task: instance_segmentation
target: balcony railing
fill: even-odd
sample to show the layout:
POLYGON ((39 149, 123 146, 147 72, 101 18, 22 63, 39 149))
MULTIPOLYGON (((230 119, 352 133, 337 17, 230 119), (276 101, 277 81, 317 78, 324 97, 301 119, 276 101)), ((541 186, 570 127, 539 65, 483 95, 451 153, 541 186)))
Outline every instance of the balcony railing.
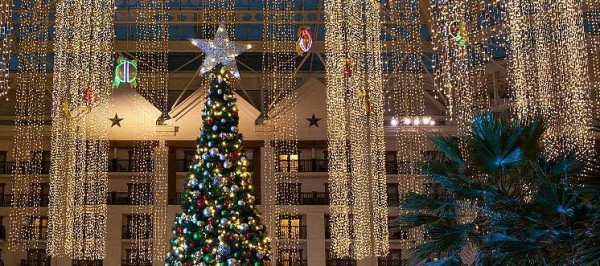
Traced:
POLYGON ((72 260, 72 266, 103 266, 103 260, 72 260))
POLYGON ((281 239, 306 239, 307 237, 307 233, 306 226, 290 226, 288 227, 279 227, 277 231, 278 238, 281 239))
MULTIPOLYGON (((131 227, 127 225, 123 225, 122 228, 122 239, 133 239, 134 233, 131 227)), ((138 236, 139 238, 144 239, 151 239, 152 237, 152 228, 146 228, 144 232, 139 232, 140 236, 138 236)))
MULTIPOLYGON (((281 259, 277 261, 277 266, 304 266, 308 265, 307 262, 308 261, 304 259, 300 260, 281 260, 281 259)), ((265 265, 269 265, 267 264, 262 264, 265 265)))
MULTIPOLYGON (((11 207, 12 203, 12 194, 0 194, 0 207, 11 207)), ((41 195, 39 199, 37 200, 37 204, 34 205, 37 207, 48 207, 49 203, 49 196, 47 195, 41 195)), ((28 207, 33 207, 34 203, 33 196, 25 194, 26 195, 22 195, 23 198, 29 198, 28 202, 28 207)))
POLYGON ((153 162, 151 159, 145 160, 143 163, 146 165, 138 165, 139 162, 137 160, 129 159, 110 159, 108 162, 108 172, 133 172, 152 171, 153 167, 153 162))
POLYGON ((408 265, 408 263, 407 262, 403 260, 395 259, 379 258, 378 261, 378 266, 399 266, 408 265))
POLYGON ((153 196, 148 196, 148 198, 144 199, 136 199, 132 198, 128 192, 108 192, 107 195, 107 205, 149 205, 153 204, 153 196))
POLYGON ((51 261, 50 259, 42 260, 31 260, 24 259, 20 260, 20 266, 51 266, 51 261))
POLYGON ((397 207, 400 205, 400 201, 399 194, 393 193, 388 193, 387 196, 387 203, 388 207, 397 207))
POLYGON ((329 205, 329 194, 325 192, 301 192, 300 195, 299 199, 300 201, 300 205, 329 205))
MULTIPOLYGON (((190 164, 191 166, 194 162, 194 160, 183 159, 179 159, 177 160, 176 161, 176 166, 177 172, 188 172, 189 170, 190 164)), ((253 171, 253 167, 252 160, 248 160, 249 164, 248 167, 248 171, 253 171)))
POLYGON ((298 171, 301 172, 327 172, 328 170, 328 161, 324 159, 300 159, 298 162, 298 171))
MULTIPOLYGON (((21 172, 25 174, 32 174, 36 172, 47 175, 50 171, 50 167, 51 163, 50 161, 42 161, 41 163, 25 162, 20 162, 21 172)), ((0 174, 13 174, 16 166, 16 164, 13 160, 9 162, 0 162, 0 174)))
POLYGON ((327 259, 326 264, 326 266, 356 266, 356 260, 348 259, 327 259))
POLYGON ((123 260, 122 261, 121 266, 152 266, 152 263, 149 261, 134 261, 127 259, 123 260))

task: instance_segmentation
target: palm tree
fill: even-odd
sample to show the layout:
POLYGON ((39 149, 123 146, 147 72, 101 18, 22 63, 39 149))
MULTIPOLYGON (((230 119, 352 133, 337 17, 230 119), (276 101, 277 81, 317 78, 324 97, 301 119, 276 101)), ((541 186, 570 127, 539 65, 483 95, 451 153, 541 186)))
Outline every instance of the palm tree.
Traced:
POLYGON ((407 193, 402 208, 408 212, 397 219, 397 230, 424 227, 425 242, 411 250, 412 264, 425 262, 429 265, 591 265, 600 263, 599 230, 598 224, 600 216, 597 169, 588 168, 577 151, 566 151, 556 158, 548 158, 543 155, 540 142, 546 128, 542 118, 526 124, 512 118, 505 114, 495 114, 489 112, 476 115, 469 134, 463 137, 436 136, 431 140, 443 155, 441 159, 430 161, 422 165, 425 174, 441 187, 441 193, 407 193))

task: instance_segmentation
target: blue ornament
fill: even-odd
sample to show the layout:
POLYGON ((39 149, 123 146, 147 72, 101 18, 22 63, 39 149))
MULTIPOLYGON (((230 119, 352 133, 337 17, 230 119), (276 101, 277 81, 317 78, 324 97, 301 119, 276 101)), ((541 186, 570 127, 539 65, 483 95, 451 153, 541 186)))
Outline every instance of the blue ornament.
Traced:
POLYGON ((208 153, 204 153, 202 156, 203 161, 204 160, 208 160, 209 158, 209 154, 208 153))
POLYGON ((221 218, 220 222, 223 226, 224 225, 227 223, 227 219, 225 218, 221 218))
POLYGON ((217 148, 211 148, 210 150, 210 154, 213 156, 217 156, 219 152, 219 149, 217 148))
POLYGON ((217 253, 222 256, 229 256, 231 251, 231 250, 228 244, 223 243, 225 244, 220 244, 217 249, 217 253))
POLYGON ((236 193, 239 191, 239 187, 238 186, 234 184, 234 185, 231 186, 231 192, 236 193))
POLYGON ((217 131, 218 130, 218 126, 217 125, 213 125, 212 129, 213 131, 217 131))
POLYGON ((212 217, 213 213, 210 208, 204 208, 203 213, 204 216, 207 217, 212 217))
POLYGON ((222 118, 221 121, 221 123, 226 123, 227 122, 225 118, 222 118))
POLYGON ((223 167, 227 169, 229 169, 231 167, 231 163, 230 161, 226 161, 223 163, 223 167))
POLYGON ((233 132, 237 132, 237 127, 236 126, 232 126, 230 130, 233 132))
POLYGON ((213 141, 209 141, 207 145, 209 146, 207 147, 213 147, 214 146, 214 142, 213 141))
POLYGON ((220 96, 223 92, 222 91, 222 90, 223 89, 218 89, 217 92, 220 96))
POLYGON ((216 186, 220 187, 222 182, 221 183, 221 179, 220 177, 216 177, 212 179, 212 183, 215 187, 216 186))

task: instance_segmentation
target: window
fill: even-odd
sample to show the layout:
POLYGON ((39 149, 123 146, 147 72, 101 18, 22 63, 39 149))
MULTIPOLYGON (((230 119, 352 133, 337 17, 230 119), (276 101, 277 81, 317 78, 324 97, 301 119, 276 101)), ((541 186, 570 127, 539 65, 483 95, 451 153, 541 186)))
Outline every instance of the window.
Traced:
POLYGON ((280 266, 300 266, 305 265, 303 258, 303 250, 301 249, 282 249, 278 250, 278 261, 277 265, 280 266))
POLYGON ((27 252, 27 260, 25 264, 26 265, 33 265, 37 266, 39 265, 48 266, 52 265, 49 263, 51 263, 50 259, 47 255, 45 249, 28 249, 27 252))
POLYGON ((2 162, 6 162, 7 156, 7 151, 0 151, 0 163, 2 162))
POLYGON ((279 216, 278 233, 278 238, 283 239, 302 239, 306 237, 304 230, 304 228, 301 224, 301 216, 279 216))
POLYGON ((285 154, 280 154, 278 158, 279 160, 279 172, 298 172, 298 165, 299 155, 297 154, 289 154, 291 155, 285 154))
POLYGON ((381 257, 377 260, 379 260, 378 265, 381 266, 397 266, 404 265, 403 261, 402 260, 402 250, 400 249, 390 249, 389 254, 385 257, 381 257))
POLYGON ((389 236, 390 240, 407 240, 408 238, 408 231, 406 230, 399 230, 399 228, 393 226, 394 222, 397 218, 396 216, 391 216, 389 217, 388 218, 388 226, 389 236))
POLYGON ((150 239, 152 236, 153 227, 152 226, 152 216, 148 214, 140 214, 136 215, 126 215, 125 225, 123 225, 122 238, 125 239, 150 239))
POLYGON ((48 217, 44 216, 40 217, 32 217, 30 218, 29 229, 31 230, 24 230, 24 234, 27 240, 28 239, 40 239, 42 240, 47 239, 48 229, 48 217))
POLYGON ((394 206, 392 207, 399 206, 399 197, 400 199, 399 191, 398 187, 399 187, 398 183, 387 183, 387 188, 386 186, 387 194, 387 198, 388 206, 394 206))

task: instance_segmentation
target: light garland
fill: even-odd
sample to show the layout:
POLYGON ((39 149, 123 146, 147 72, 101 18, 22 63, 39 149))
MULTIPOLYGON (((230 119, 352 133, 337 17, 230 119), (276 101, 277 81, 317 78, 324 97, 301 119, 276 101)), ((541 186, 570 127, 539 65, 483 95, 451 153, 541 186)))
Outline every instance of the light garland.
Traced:
POLYGON ((47 55, 47 50, 49 2, 41 0, 30 0, 22 2, 19 18, 19 28, 17 50, 19 63, 18 84, 16 91, 14 145, 13 155, 15 162, 14 174, 12 180, 12 205, 9 216, 9 230, 8 241, 10 250, 21 251, 30 248, 35 248, 39 245, 38 241, 44 237, 35 225, 41 222, 41 199, 43 136, 43 126, 45 122, 44 112, 46 106, 45 99, 47 55))
POLYGON ((11 0, 2 0, 0 3, 0 98, 5 96, 8 101, 8 91, 10 90, 9 75, 9 68, 11 53, 11 35, 13 30, 12 25, 12 5, 13 5, 11 0))
MULTIPOLYGON (((293 23, 295 1, 268 0, 263 2, 263 9, 265 16, 263 31, 263 46, 265 50, 263 57, 263 69, 261 83, 264 89, 263 100, 263 115, 269 118, 266 124, 272 127, 270 132, 265 135, 266 157, 265 164, 273 164, 264 171, 264 179, 267 184, 276 188, 266 192, 268 199, 265 206, 267 220, 272 221, 271 227, 269 231, 273 240, 273 261, 277 263, 281 258, 286 260, 280 263, 298 264, 302 258, 292 257, 284 258, 279 254, 279 250, 299 250, 299 244, 296 240, 300 237, 300 233, 288 232, 282 235, 277 234, 281 231, 280 220, 287 220, 296 219, 298 212, 297 206, 299 199, 296 187, 298 182, 297 165, 298 149, 296 99, 294 71, 295 63, 293 59, 295 55, 291 48, 285 46, 294 41, 295 27, 293 23)), ((302 41, 302 47, 307 48, 309 44, 302 41)))
POLYGON ((110 81, 105 78, 111 74, 113 41, 113 17, 114 3, 109 0, 103 1, 80 0, 76 1, 58 1, 56 11, 56 29, 54 78, 52 96, 52 161, 50 178, 49 237, 47 251, 50 256, 83 260, 104 260, 106 249, 106 197, 108 182, 108 145, 107 136, 108 98, 111 90, 110 81), (74 61, 78 63, 78 68, 72 68, 74 61))
MULTIPOLYGON (((133 204, 132 211, 132 220, 130 224, 132 247, 131 263, 136 264, 163 260, 166 247, 164 241, 167 232, 166 217, 166 205, 167 175, 166 170, 168 150, 161 136, 156 134, 156 126, 168 119, 168 20, 168 2, 163 0, 142 0, 136 11, 136 29, 138 38, 136 44, 137 55, 139 62, 134 60, 134 66, 137 71, 137 78, 132 76, 133 72, 126 72, 128 59, 123 61, 121 80, 127 81, 132 80, 131 87, 136 89, 140 96, 135 98, 134 107, 138 110, 135 123, 141 133, 134 143, 134 162, 135 168, 132 181, 133 192, 130 196, 133 204), (153 117, 145 108, 145 100, 150 102, 161 111, 161 117, 153 117)), ((118 76, 120 72, 116 72, 115 81, 118 76)))
POLYGON ((504 16, 494 17, 493 12, 501 12, 500 2, 492 2, 481 0, 470 0, 464 1, 450 0, 442 2, 434 2, 431 8, 432 20, 431 31, 432 35, 434 52, 438 55, 438 59, 434 61, 435 76, 434 81, 436 92, 442 95, 447 102, 447 110, 449 118, 456 124, 461 135, 469 130, 468 125, 477 111, 488 107, 488 96, 485 84, 485 64, 493 58, 485 49, 490 39, 503 40, 501 24, 504 16))
POLYGON ((511 46, 510 62, 511 80, 514 93, 516 111, 520 118, 529 120, 540 114, 547 120, 549 127, 543 141, 547 154, 553 156, 568 150, 583 148, 585 158, 594 149, 590 131, 591 113, 590 86, 589 82, 585 36, 582 15, 581 2, 573 0, 560 0, 556 1, 540 0, 524 0, 522 1, 508 1, 506 6, 509 14, 509 22, 511 46))
MULTIPOLYGON (((391 56, 395 57, 393 71, 389 74, 388 89, 388 111, 394 115, 390 124, 395 127, 400 126, 410 128, 434 125, 435 121, 425 115, 424 75, 422 67, 427 67, 422 63, 421 46, 422 41, 421 32, 420 7, 417 0, 410 1, 391 1, 390 11, 393 18, 404 18, 393 22, 397 26, 393 29, 397 36, 404 36, 394 38, 392 42, 391 56), (403 37, 407 39, 397 39, 403 37)), ((417 164, 423 160, 423 154, 425 150, 425 134, 423 130, 416 129, 413 133, 408 130, 396 130, 396 143, 398 172, 398 187, 401 204, 405 201, 404 197, 408 192, 420 193, 424 191, 423 184, 427 179, 420 175, 417 164), (409 166, 407 171, 402 171, 405 165, 409 166)), ((423 242, 424 228, 413 228, 407 231, 407 237, 401 239, 402 248, 407 250, 423 242)), ((401 207, 397 214, 407 213, 401 207)))
POLYGON ((329 173, 331 201, 332 256, 337 257, 352 257, 359 260, 387 254, 389 247, 387 225, 387 203, 384 146, 383 117, 384 113, 380 30, 379 3, 375 1, 353 1, 329 0, 325 3, 326 24, 327 76, 327 95, 329 154, 329 173), (354 62, 354 68, 349 70, 348 63, 341 62, 354 62))

